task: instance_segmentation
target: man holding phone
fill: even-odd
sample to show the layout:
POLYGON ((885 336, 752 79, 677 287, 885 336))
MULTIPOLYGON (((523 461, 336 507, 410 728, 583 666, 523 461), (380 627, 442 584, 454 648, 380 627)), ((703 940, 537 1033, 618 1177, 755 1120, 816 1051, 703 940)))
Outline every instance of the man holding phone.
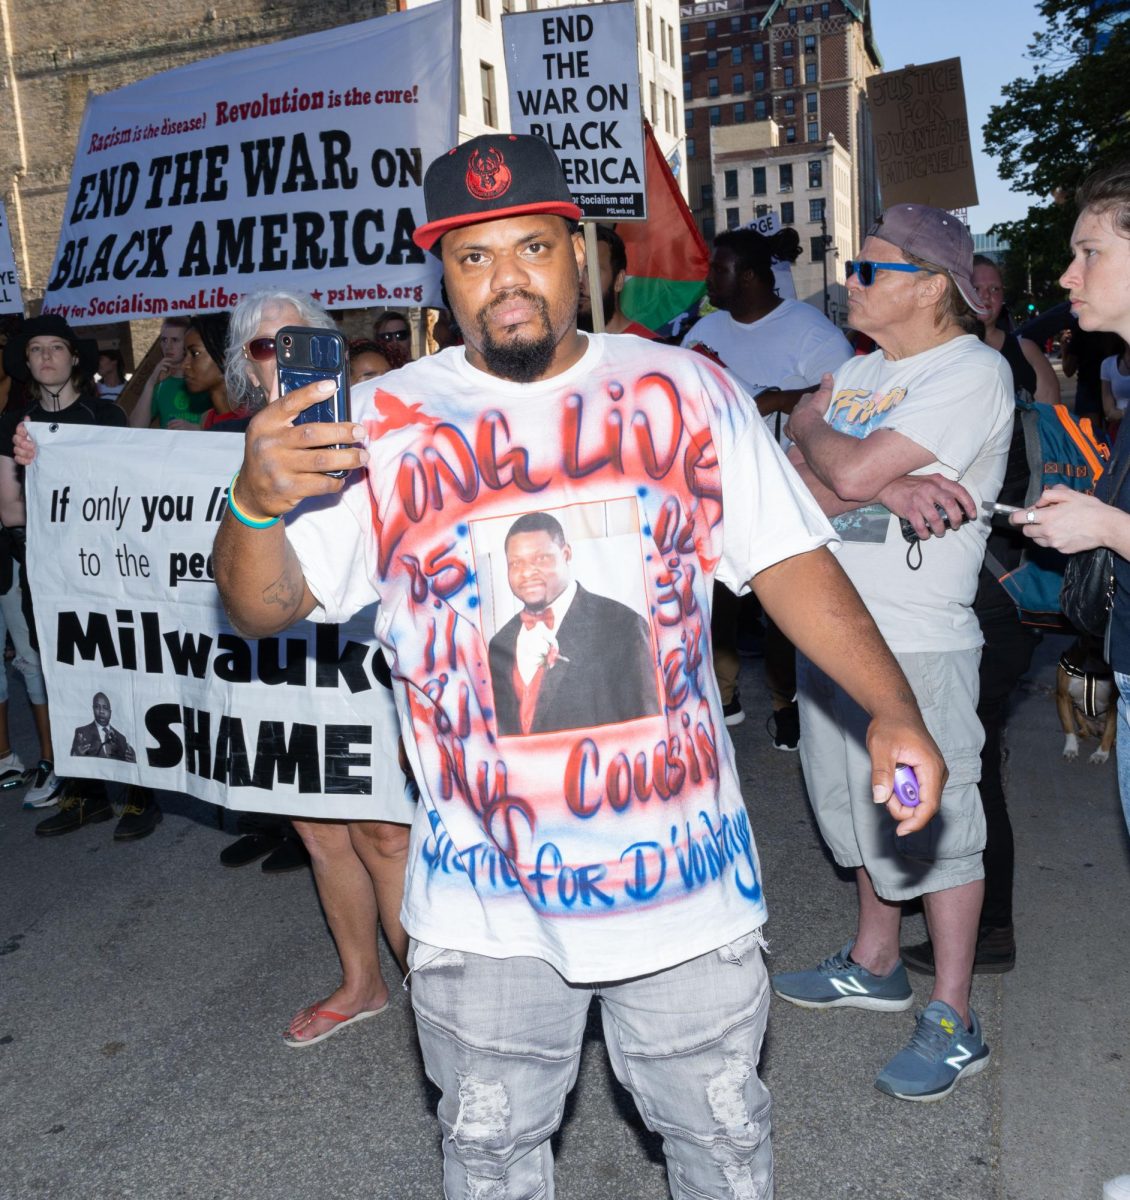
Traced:
POLYGON ((446 1193, 541 1194, 551 1187, 551 1138, 576 1075, 589 1002, 600 995, 613 1065, 652 1129, 662 1132, 674 1189, 690 1194, 772 1196, 769 1096, 755 1073, 769 1001, 760 930, 766 917, 760 870, 710 664, 708 600, 715 577, 737 590, 751 586, 788 634, 871 712, 875 794, 904 832, 923 828, 934 814, 946 771, 900 672, 830 552, 832 533, 735 383, 702 356, 629 338, 578 333, 576 315, 584 249, 574 204, 556 156, 540 138, 500 134, 475 138, 431 163, 423 184, 429 221, 414 232, 417 245, 438 254, 465 348, 416 362, 355 391, 357 424, 295 425, 295 415, 333 390, 315 383, 271 405, 251 422, 245 460, 215 546, 216 578, 232 620, 250 636, 273 635, 301 616, 334 621, 379 598, 376 634, 390 656, 404 741, 422 799, 411 842, 403 917, 411 937, 412 1001, 428 1074, 440 1087, 446 1193), (646 592, 647 636, 660 711, 630 720, 500 739, 487 651, 497 582, 505 588, 504 537, 519 512, 553 512, 606 548, 646 592), (327 471, 365 469, 368 487, 347 487, 335 511, 308 519, 304 502, 342 487, 327 471), (897 762, 913 765, 923 789, 920 807, 905 807, 890 791, 897 762), (687 864, 701 856, 716 867, 699 879, 687 864))

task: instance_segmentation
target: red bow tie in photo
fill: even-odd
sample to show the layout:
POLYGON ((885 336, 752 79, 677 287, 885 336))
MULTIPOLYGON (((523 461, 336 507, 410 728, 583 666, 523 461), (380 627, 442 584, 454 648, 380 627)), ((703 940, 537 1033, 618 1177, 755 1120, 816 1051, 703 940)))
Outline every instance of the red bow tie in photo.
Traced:
POLYGON ((534 614, 523 609, 520 613, 521 620, 524 628, 531 629, 539 623, 544 623, 549 629, 553 629, 555 621, 553 609, 547 607, 540 612, 534 614))

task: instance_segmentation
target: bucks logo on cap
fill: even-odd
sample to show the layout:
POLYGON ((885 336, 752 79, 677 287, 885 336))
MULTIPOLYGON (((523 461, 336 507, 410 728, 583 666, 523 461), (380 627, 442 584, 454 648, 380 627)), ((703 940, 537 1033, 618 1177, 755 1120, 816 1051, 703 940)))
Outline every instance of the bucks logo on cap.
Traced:
POLYGON ((501 152, 492 146, 483 151, 476 150, 471 155, 466 176, 467 189, 475 197, 482 200, 494 199, 504 194, 510 187, 512 176, 501 152))
POLYGON ((413 241, 422 249, 439 253, 438 242, 447 231, 482 222, 538 214, 551 214, 576 222, 583 216, 579 207, 574 203, 557 155, 545 140, 535 136, 497 133, 476 137, 431 161, 424 178, 424 196, 428 221, 414 230, 413 241))

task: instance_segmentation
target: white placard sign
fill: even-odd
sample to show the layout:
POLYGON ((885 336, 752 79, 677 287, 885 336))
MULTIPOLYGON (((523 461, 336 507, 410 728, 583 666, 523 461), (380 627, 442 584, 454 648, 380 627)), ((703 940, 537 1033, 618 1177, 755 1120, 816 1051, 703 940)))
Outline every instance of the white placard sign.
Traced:
POLYGON ((235 809, 320 817, 411 821, 414 806, 406 799, 397 757, 398 726, 392 694, 381 682, 371 609, 341 627, 300 622, 279 635, 254 641, 238 636, 225 617, 212 576, 211 544, 225 507, 227 483, 243 458, 243 438, 237 434, 120 429, 36 423, 37 458, 27 472, 28 564, 59 775, 143 784, 188 794, 235 809), (94 701, 100 695, 109 702, 111 735, 98 733, 94 701))
POLYGON ((413 230, 424 221, 422 177, 428 163, 457 142, 458 12, 455 0, 441 0, 420 8, 197 62, 87 100, 56 254, 43 305, 79 324, 231 307, 245 292, 268 284, 307 291, 329 308, 439 303, 439 264, 410 240, 413 230))
POLYGON ((0 200, 0 315, 23 314, 22 297, 7 217, 4 205, 0 200))
POLYGON ((559 155, 574 200, 588 218, 617 220, 646 219, 645 153, 637 56, 636 8, 632 2, 619 2, 503 15, 503 30, 512 130, 544 137, 559 155))

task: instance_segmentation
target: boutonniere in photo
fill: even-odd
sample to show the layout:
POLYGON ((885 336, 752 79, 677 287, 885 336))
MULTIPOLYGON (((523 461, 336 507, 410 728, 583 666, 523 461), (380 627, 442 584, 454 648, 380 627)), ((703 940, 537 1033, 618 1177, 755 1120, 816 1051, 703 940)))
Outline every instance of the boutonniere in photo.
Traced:
POLYGON ((555 665, 560 662, 570 663, 569 658, 560 654, 559 649, 556 642, 552 642, 547 645, 538 665, 547 670, 552 670, 555 665))

